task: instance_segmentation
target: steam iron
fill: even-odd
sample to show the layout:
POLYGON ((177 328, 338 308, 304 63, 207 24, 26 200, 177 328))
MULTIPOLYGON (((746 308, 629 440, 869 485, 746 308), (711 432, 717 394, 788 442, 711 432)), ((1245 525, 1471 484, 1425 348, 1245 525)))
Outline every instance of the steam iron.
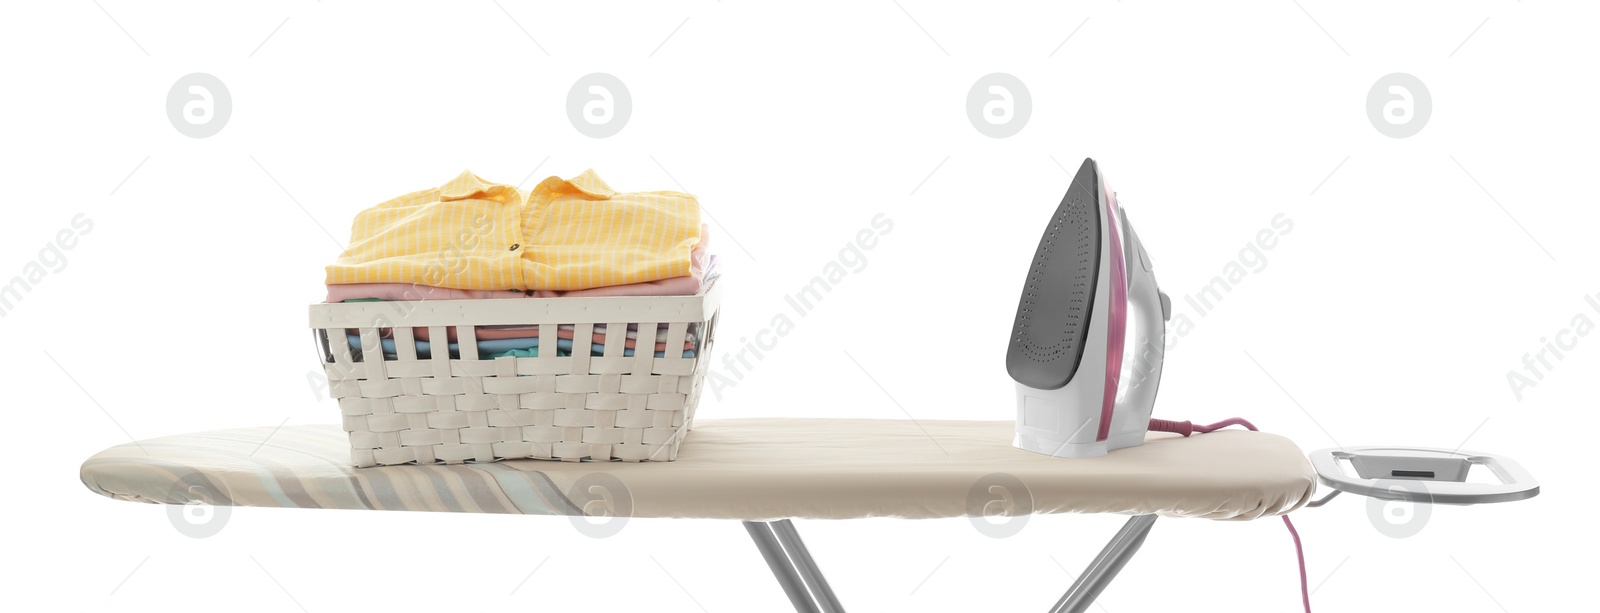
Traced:
POLYGON ((1171 300, 1158 289, 1149 257, 1094 161, 1086 158, 1048 224, 1029 268, 1008 346, 1006 368, 1016 383, 1017 417, 1014 447, 1051 456, 1071 458, 1101 456, 1112 450, 1142 444, 1149 425, 1161 373, 1165 346, 1165 322, 1171 317, 1171 300))

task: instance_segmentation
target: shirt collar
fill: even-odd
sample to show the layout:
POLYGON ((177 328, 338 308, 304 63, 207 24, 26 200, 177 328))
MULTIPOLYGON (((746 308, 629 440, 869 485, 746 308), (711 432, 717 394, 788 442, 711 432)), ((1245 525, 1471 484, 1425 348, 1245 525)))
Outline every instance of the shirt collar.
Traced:
POLYGON ((516 188, 509 185, 490 182, 480 178, 469 170, 465 170, 457 176, 439 187, 439 198, 446 201, 463 199, 480 196, 486 199, 505 201, 503 196, 507 194, 516 194, 516 188))
POLYGON ((552 176, 544 180, 536 187, 534 191, 555 192, 580 192, 598 199, 609 199, 618 193, 610 187, 591 169, 587 169, 578 176, 565 180, 552 176))

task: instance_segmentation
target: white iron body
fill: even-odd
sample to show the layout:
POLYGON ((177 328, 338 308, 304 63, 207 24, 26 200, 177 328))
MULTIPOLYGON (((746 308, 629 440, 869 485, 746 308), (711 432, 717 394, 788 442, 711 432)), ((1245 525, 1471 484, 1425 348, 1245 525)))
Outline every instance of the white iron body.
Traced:
MULTIPOLYGON (((1162 370, 1165 345, 1165 322, 1170 316, 1170 302, 1158 288, 1148 256, 1113 194, 1100 179, 1091 159, 1083 167, 1093 174, 1099 225, 1099 258, 1086 331, 1082 337, 1081 357, 1065 385, 1051 390, 1016 382, 1017 419, 1014 446, 1028 451, 1065 458, 1102 456, 1112 450, 1142 444, 1148 429, 1162 370), (1107 351, 1121 327, 1122 351, 1107 351), (1126 292, 1111 291, 1119 281, 1126 292), (1102 425, 1109 405, 1109 426, 1102 425)), ((1047 233, 1046 239, 1056 250, 1082 246, 1047 233)), ((1059 314, 1044 309, 1029 315, 1041 320, 1059 314)), ((1025 292, 1023 309, 1033 295, 1025 292)))

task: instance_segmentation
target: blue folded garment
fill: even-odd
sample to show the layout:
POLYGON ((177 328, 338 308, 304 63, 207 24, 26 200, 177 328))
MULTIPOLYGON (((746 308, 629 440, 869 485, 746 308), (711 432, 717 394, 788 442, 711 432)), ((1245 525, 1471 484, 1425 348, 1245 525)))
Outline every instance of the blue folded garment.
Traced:
MULTIPOLYGON (((486 340, 477 342, 479 359, 494 359, 500 357, 538 357, 539 338, 535 337, 486 340)), ((385 358, 390 360, 397 359, 397 351, 394 339, 386 338, 380 341, 385 358)), ((419 340, 415 342, 417 357, 421 359, 431 359, 431 342, 419 340)), ((571 356, 573 340, 568 339, 557 339, 557 356, 571 356)), ((357 352, 361 350, 360 335, 346 335, 351 348, 357 352)), ((459 358, 459 343, 448 343, 448 350, 451 358, 459 358)), ((591 356, 603 356, 604 344, 591 344, 591 356)), ((682 358, 694 358, 694 350, 684 350, 682 358)), ((634 354, 634 349, 624 349, 624 356, 631 358, 634 354)), ((653 357, 664 357, 664 352, 657 351, 653 357)))

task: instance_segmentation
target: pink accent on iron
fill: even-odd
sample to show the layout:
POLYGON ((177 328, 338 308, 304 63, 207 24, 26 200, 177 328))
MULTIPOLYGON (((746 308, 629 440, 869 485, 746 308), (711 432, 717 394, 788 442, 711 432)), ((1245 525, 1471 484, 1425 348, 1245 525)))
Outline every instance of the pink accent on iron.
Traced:
POLYGON ((1120 235, 1120 222, 1117 216, 1115 196, 1102 176, 1101 182, 1106 203, 1106 216, 1110 240, 1110 290, 1105 382, 1101 416, 1096 441, 1104 441, 1108 439, 1120 378, 1125 341, 1127 300, 1127 281, 1124 255, 1120 235))

